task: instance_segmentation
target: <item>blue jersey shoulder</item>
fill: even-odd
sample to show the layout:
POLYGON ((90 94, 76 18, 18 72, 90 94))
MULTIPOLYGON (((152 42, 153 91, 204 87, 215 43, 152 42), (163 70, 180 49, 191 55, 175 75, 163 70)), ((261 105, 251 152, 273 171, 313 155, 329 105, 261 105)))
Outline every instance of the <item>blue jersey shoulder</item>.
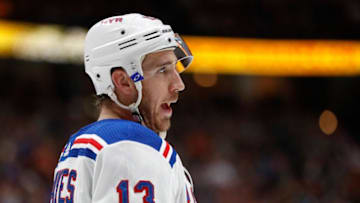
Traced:
POLYGON ((126 120, 114 119, 106 119, 99 121, 95 122, 79 130, 73 138, 74 140, 78 136, 82 134, 95 134, 102 138, 107 144, 111 144, 116 143, 122 141, 133 141, 141 143, 150 146, 159 151, 162 143, 162 139, 153 131, 135 122, 126 120))

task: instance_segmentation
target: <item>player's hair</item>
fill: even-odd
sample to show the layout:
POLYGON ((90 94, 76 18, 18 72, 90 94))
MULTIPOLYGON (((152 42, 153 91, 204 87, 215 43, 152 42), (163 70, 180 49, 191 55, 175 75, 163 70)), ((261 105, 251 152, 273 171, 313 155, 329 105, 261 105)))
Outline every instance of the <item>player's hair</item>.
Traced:
POLYGON ((100 95, 94 95, 95 100, 94 104, 96 108, 98 113, 99 113, 103 105, 108 102, 112 102, 112 101, 109 97, 108 95, 104 94, 100 95))

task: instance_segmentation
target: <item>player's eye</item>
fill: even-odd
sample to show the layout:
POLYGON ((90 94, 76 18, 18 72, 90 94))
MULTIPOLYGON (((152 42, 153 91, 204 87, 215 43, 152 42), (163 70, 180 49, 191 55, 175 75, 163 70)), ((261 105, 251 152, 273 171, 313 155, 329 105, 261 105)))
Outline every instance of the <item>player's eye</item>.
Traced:
POLYGON ((166 66, 163 67, 159 69, 159 73, 165 73, 166 71, 166 66))

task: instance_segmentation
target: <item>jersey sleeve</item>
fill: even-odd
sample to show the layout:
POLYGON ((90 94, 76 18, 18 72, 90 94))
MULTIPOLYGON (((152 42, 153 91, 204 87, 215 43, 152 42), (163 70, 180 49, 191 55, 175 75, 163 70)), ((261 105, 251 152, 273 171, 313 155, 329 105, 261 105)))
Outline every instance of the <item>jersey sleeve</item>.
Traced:
POLYGON ((94 170, 93 195, 92 202, 97 203, 103 202, 110 203, 140 203, 147 202, 166 203, 173 202, 175 197, 174 191, 175 179, 170 166, 157 151, 150 147, 140 143, 129 141, 123 141, 104 148, 98 155, 94 170))

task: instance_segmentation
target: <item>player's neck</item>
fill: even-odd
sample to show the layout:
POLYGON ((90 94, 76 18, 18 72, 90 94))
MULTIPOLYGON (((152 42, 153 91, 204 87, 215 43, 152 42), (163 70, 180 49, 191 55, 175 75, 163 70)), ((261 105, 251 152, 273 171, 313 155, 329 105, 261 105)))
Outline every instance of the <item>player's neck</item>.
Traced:
POLYGON ((98 120, 111 119, 121 119, 135 121, 130 111, 122 108, 115 104, 115 103, 112 102, 107 104, 102 105, 99 116, 98 120))

